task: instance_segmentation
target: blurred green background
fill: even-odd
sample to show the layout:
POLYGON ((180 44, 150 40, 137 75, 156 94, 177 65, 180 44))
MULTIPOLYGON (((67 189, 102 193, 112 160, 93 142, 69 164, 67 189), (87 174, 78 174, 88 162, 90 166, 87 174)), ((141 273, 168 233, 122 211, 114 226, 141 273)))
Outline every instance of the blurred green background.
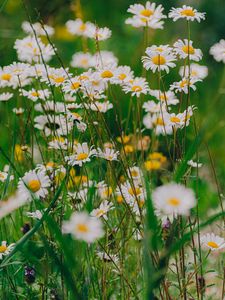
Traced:
MULTIPOLYGON (((86 22, 88 20, 102 26, 108 26, 112 31, 112 38, 101 44, 101 49, 112 50, 119 59, 119 64, 123 65, 128 64, 134 69, 136 76, 141 75, 142 66, 140 60, 141 55, 144 53, 143 40, 143 30, 136 29, 123 23, 128 16, 127 7, 137 1, 120 0, 80 0, 79 2, 75 0, 31 0, 24 2, 34 23, 40 18, 45 22, 56 28, 56 34, 53 40, 63 61, 68 65, 74 52, 81 51, 81 44, 80 39, 72 38, 68 36, 63 28, 66 21, 81 15, 86 22)), ((224 153, 225 145, 225 79, 224 64, 216 62, 209 54, 209 50, 211 46, 222 38, 225 38, 225 0, 198 0, 192 1, 188 0, 184 1, 178 0, 155 0, 156 4, 162 4, 165 8, 165 13, 168 13, 171 7, 177 7, 184 4, 188 5, 192 5, 200 11, 208 13, 205 21, 200 23, 194 22, 191 23, 191 38, 194 42, 195 47, 201 48, 204 54, 203 61, 200 63, 209 66, 209 75, 203 83, 199 83, 197 91, 191 95, 192 102, 198 107, 198 123, 200 127, 205 122, 209 125, 209 129, 206 135, 206 141, 210 147, 222 188, 225 188, 225 157, 224 153)), ((0 22, 0 66, 9 64, 16 59, 16 54, 13 48, 14 40, 24 36, 21 27, 21 22, 28 19, 22 1, 18 0, 0 0, 0 11, 1 15, 0 22)), ((173 43, 177 38, 187 38, 187 27, 185 22, 180 20, 175 23, 168 19, 165 22, 164 30, 158 30, 150 32, 150 38, 149 45, 156 44, 164 44, 173 43)), ((204 144, 200 150, 200 155, 202 162, 209 166, 204 171, 204 176, 212 179, 212 171, 210 167, 208 156, 204 144)), ((177 68, 165 77, 168 84, 178 80, 177 68)), ((121 102, 125 103, 123 107, 123 115, 126 116, 127 105, 126 96, 122 93, 120 94, 121 102)), ((150 88, 157 88, 156 82, 152 74, 149 74, 150 88)), ((145 3, 144 1, 138 1, 136 2, 145 3)), ((1 117, 3 112, 1 108, 1 117)))

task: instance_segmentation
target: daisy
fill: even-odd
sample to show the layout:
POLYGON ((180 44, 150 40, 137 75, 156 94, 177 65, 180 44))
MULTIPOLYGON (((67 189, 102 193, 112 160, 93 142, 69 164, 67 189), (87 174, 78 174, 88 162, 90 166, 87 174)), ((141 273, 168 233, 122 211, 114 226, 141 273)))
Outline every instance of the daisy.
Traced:
POLYGON ((21 108, 13 108, 13 110, 12 111, 18 116, 22 115, 24 113, 24 109, 20 107, 21 108))
POLYGON ((174 52, 180 56, 180 58, 186 59, 185 58, 189 57, 190 60, 198 61, 201 60, 203 55, 201 50, 200 49, 196 49, 193 47, 193 43, 191 40, 185 39, 183 40, 179 39, 178 41, 174 43, 174 52))
POLYGON ((6 200, 1 200, 0 203, 0 219, 4 218, 6 216, 21 207, 27 203, 27 199, 26 199, 22 196, 18 194, 18 190, 16 193, 11 196, 6 200))
POLYGON ((161 105, 160 103, 156 103, 153 101, 148 101, 143 104, 143 110, 144 108, 145 112, 152 113, 152 114, 155 113, 159 113, 162 111, 160 110, 166 111, 166 109, 165 105, 161 105))
POLYGON ((114 149, 110 148, 106 148, 102 151, 99 147, 97 150, 96 156, 103 158, 108 161, 111 161, 118 160, 119 151, 115 151, 114 149))
POLYGON ((43 25, 40 23, 35 23, 31 25, 29 22, 25 21, 22 24, 22 28, 24 32, 30 35, 34 35, 34 31, 37 36, 46 36, 46 33, 48 36, 52 36, 53 35, 55 31, 53 27, 50 26, 45 24, 43 25))
POLYGON ((175 82, 170 86, 170 90, 175 90, 175 92, 182 92, 182 91, 186 94, 188 94, 189 90, 189 88, 194 90, 195 92, 196 88, 195 83, 200 81, 202 80, 190 77, 190 79, 184 77, 181 81, 177 82, 175 82))
POLYGON ((179 101, 174 92, 170 91, 171 90, 167 91, 153 90, 150 89, 149 93, 150 95, 155 97, 156 98, 164 104, 169 105, 175 105, 179 103, 179 101))
POLYGON ((9 254, 13 249, 15 246, 15 244, 14 243, 9 245, 10 246, 7 246, 7 242, 6 241, 2 241, 0 247, 0 260, 4 259, 3 258, 3 256, 5 256, 9 254))
POLYGON ((143 121, 144 126, 148 129, 154 129, 156 135, 171 135, 173 132, 172 126, 171 126, 165 121, 164 114, 162 115, 161 113, 151 114, 149 113, 144 116, 143 121))
POLYGON ((118 256, 114 254, 110 254, 110 255, 105 252, 99 252, 98 250, 97 255, 98 257, 105 262, 114 262, 114 264, 117 264, 119 260, 118 256))
POLYGON ((63 86, 63 91, 66 93, 68 93, 73 96, 75 94, 82 88, 82 83, 79 76, 76 76, 68 80, 66 80, 63 86))
POLYGON ((216 235, 213 233, 208 233, 205 235, 200 237, 201 244, 206 248, 210 249, 211 251, 215 251, 220 250, 225 248, 225 242, 224 238, 220 237, 221 236, 216 235))
POLYGON ((112 81, 114 76, 115 76, 116 69, 116 65, 104 65, 101 69, 99 73, 100 75, 100 77, 103 81, 108 82, 108 81, 112 81))
POLYGON ((96 53, 93 57, 95 63, 94 64, 95 67, 101 66, 103 64, 104 66, 111 65, 117 65, 118 63, 118 59, 114 54, 113 52, 104 50, 100 50, 102 51, 96 53))
POLYGON ((42 218, 43 214, 40 210, 37 210, 33 212, 26 212, 26 215, 31 218, 40 220, 42 218))
POLYGON ((62 86, 66 80, 70 77, 70 75, 72 74, 68 73, 68 69, 60 68, 50 68, 50 66, 47 70, 47 72, 45 71, 42 76, 41 81, 45 82, 49 85, 53 85, 57 87, 62 86))
POLYGON ((215 60, 219 62, 222 61, 224 64, 225 62, 225 40, 223 39, 221 39, 218 43, 214 44, 210 49, 210 53, 214 58, 215 60))
POLYGON ((95 25, 89 22, 84 22, 80 19, 79 18, 75 20, 70 20, 66 22, 66 27, 69 33, 73 34, 71 35, 83 36, 87 36, 90 28, 95 27, 95 25))
POLYGON ((44 171, 38 171, 32 170, 30 171, 25 173, 25 175, 21 178, 20 179, 18 185, 18 193, 24 197, 26 199, 31 200, 33 196, 38 199, 47 197, 48 191, 48 187, 49 189, 51 183, 49 178, 44 171))
POLYGON ((77 68, 81 68, 86 69, 90 68, 94 66, 94 61, 93 56, 89 53, 85 52, 87 53, 81 52, 77 52, 72 56, 72 60, 70 64, 72 67, 77 68))
MULTIPOLYGON (((10 71, 9 67, 5 66, 2 69, 0 66, 0 87, 14 87, 15 77, 15 75, 11 73, 11 69, 10 71)), ((15 87, 17 86, 16 84, 15 87)))
POLYGON ((104 232, 101 221, 97 218, 89 216, 86 212, 76 212, 74 213, 73 213, 69 221, 65 221, 63 222, 62 231, 64 233, 68 233, 73 235, 76 239, 86 241, 84 242, 91 243, 104 236, 104 232))
MULTIPOLYGON (((152 47, 148 47, 145 52, 148 55, 142 57, 142 60, 144 68, 147 70, 151 69, 154 73, 157 71, 163 71, 165 70, 168 74, 169 72, 169 68, 172 68, 176 66, 175 63, 172 62, 176 60, 176 59, 173 53, 168 50, 164 50, 161 51, 152 49, 152 47)), ((162 46, 159 46, 158 49, 162 48, 163 49, 162 46)))
POLYGON ((153 191, 152 196, 153 202, 155 206, 155 208, 162 212, 165 215, 189 215, 190 213, 190 209, 194 207, 196 203, 195 195, 194 194, 193 190, 189 189, 182 185, 174 183, 171 183, 158 187, 153 191))
POLYGON ((112 34, 111 30, 106 27, 102 28, 96 27, 97 26, 94 26, 90 27, 87 31, 87 36, 90 38, 94 39, 98 41, 102 41, 107 39, 111 37, 111 32, 112 34))
POLYGON ((127 93, 131 92, 131 95, 134 96, 136 95, 138 97, 142 94, 147 94, 148 90, 149 92, 149 87, 147 82, 145 78, 139 77, 137 77, 135 78, 125 85, 124 84, 123 90, 126 94, 127 93))
POLYGON ((84 105, 87 109, 91 109, 93 111, 97 111, 102 113, 106 113, 109 110, 113 108, 113 104, 108 101, 101 102, 99 101, 95 101, 84 105))
POLYGON ((46 101, 44 102, 35 104, 34 109, 39 112, 44 112, 50 114, 57 114, 66 112, 65 104, 61 102, 50 101, 46 101))
POLYGON ((6 101, 10 100, 13 96, 13 94, 8 92, 0 94, 0 103, 2 101, 6 101))
POLYGON ((199 22, 202 20, 200 19, 204 20, 205 18, 205 13, 201 13, 197 11, 197 10, 190 6, 183 5, 181 8, 172 8, 168 16, 174 20, 172 21, 176 21, 179 19, 183 18, 189 21, 193 21, 196 20, 199 22))
POLYGON ((128 18, 125 22, 126 24, 130 24, 134 26, 135 27, 147 26, 154 29, 159 28, 163 29, 163 22, 160 20, 166 18, 166 16, 162 13, 164 9, 162 5, 156 6, 156 4, 151 2, 147 1, 145 5, 139 4, 130 5, 128 12, 132 13, 134 15, 133 18, 128 18))
POLYGON ((187 163, 188 165, 194 168, 198 168, 202 167, 202 163, 196 162, 192 160, 189 160, 187 163))
POLYGON ((201 79, 201 80, 205 79, 208 75, 208 67, 194 63, 193 62, 190 66, 190 71, 189 70, 189 66, 182 66, 179 71, 179 75, 182 77, 188 77, 190 72, 190 75, 190 76, 195 79, 201 79))
POLYGON ((127 173, 128 177, 134 181, 135 181, 135 184, 141 184, 142 182, 143 173, 142 172, 140 168, 136 166, 132 166, 134 167, 129 167, 131 168, 127 169, 127 173))
POLYGON ((66 150, 67 148, 67 143, 68 143, 67 139, 65 139, 62 137, 56 137, 48 143, 48 148, 51 149, 62 150, 66 150))
POLYGON ((77 165, 81 167, 84 163, 89 162, 91 161, 91 157, 96 154, 96 150, 92 148, 94 147, 89 148, 87 143, 81 143, 83 144, 78 143, 75 147, 74 152, 75 154, 68 156, 65 157, 66 161, 68 162, 68 164, 72 166, 77 165))
POLYGON ((102 218, 106 220, 108 219, 107 214, 112 208, 113 210, 113 207, 111 203, 110 203, 106 200, 105 200, 100 204, 99 208, 92 210, 93 211, 89 214, 92 216, 97 218, 104 217, 102 218))
POLYGON ((107 199, 111 197, 113 192, 112 187, 107 185, 104 181, 99 182, 97 185, 96 184, 98 194, 102 200, 107 199))
POLYGON ((112 81, 115 84, 125 84, 129 82, 133 79, 133 72, 129 66, 119 66, 116 70, 115 75, 112 81))
POLYGON ((43 62, 48 62, 52 57, 54 54, 54 50, 50 44, 46 45, 42 42, 40 38, 32 37, 33 36, 28 36, 23 39, 17 39, 14 46, 14 49, 16 49, 19 60, 29 62, 29 63, 34 62, 40 63, 43 59, 45 61, 43 62))
POLYGON ((7 179, 8 177, 9 181, 11 181, 15 178, 14 177, 13 175, 10 175, 10 177, 7 171, 0 171, 0 180, 1 182, 5 182, 7 179))
POLYGON ((34 102, 38 100, 38 99, 45 100, 50 97, 50 91, 47 89, 39 90, 31 89, 30 91, 22 90, 21 89, 21 94, 25 97, 26 97, 31 100, 34 101, 34 102))

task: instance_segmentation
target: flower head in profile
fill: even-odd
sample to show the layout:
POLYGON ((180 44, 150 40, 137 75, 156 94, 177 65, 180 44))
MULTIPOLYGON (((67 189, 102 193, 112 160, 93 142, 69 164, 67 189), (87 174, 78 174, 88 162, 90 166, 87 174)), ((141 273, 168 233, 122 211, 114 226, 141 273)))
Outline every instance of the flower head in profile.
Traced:
POLYGON ((47 196, 48 192, 48 188, 50 187, 50 183, 51 183, 49 178, 43 170, 32 170, 30 171, 25 173, 25 175, 19 180, 18 187, 18 191, 19 195, 23 195, 24 198, 31 200, 33 196, 36 198, 44 198, 47 196))
POLYGON ((173 21, 177 21, 179 19, 185 19, 189 21, 193 21, 197 20, 199 22, 205 19, 205 13, 201 13, 197 11, 197 10, 190 6, 183 5, 181 8, 173 8, 170 10, 169 17, 173 19, 173 21))
POLYGON ((225 40, 223 39, 221 39, 218 43, 214 44, 210 49, 210 53, 214 58, 216 61, 225 63, 225 40))
POLYGON ((91 214, 90 215, 97 218, 103 217, 106 221, 108 219, 107 215, 108 211, 110 211, 113 207, 111 203, 106 200, 105 200, 100 204, 99 208, 92 210, 91 214))
POLYGON ((103 227, 101 222, 98 218, 89 216, 86 212, 76 212, 74 213, 73 213, 69 221, 64 221, 62 228, 62 232, 72 234, 76 239, 81 240, 82 240, 88 243, 92 243, 103 236, 104 232, 103 227))
POLYGON ((128 12, 129 12, 134 15, 133 16, 132 18, 128 18, 125 22, 126 24, 130 24, 134 27, 144 27, 146 26, 155 29, 163 29, 163 24, 165 23, 161 20, 167 17, 166 16, 162 14, 164 9, 161 4, 157 6, 156 3, 152 3, 148 1, 147 1, 145 5, 139 4, 134 4, 129 6, 128 12))
POLYGON ((7 246, 7 242, 6 241, 2 241, 1 245, 0 246, 0 261, 3 257, 4 256, 5 256, 9 254, 13 249, 15 245, 16 244, 11 244, 7 246))
POLYGON ((182 77, 188 77, 190 72, 190 76, 195 79, 199 79, 201 80, 205 79, 208 75, 208 67, 206 66, 195 63, 191 63, 193 64, 190 64, 190 69, 189 66, 182 66, 179 71, 179 75, 182 77))
POLYGON ((91 157, 96 154, 96 150, 92 148, 94 147, 89 148, 87 143, 81 143, 83 144, 78 143, 80 144, 75 145, 74 154, 69 156, 66 156, 65 158, 69 165, 73 165, 71 166, 77 165, 81 167, 84 163, 89 162, 91 161, 91 157))
POLYGON ((167 45, 159 45, 161 46, 156 46, 148 47, 145 52, 148 55, 142 57, 143 67, 147 70, 151 69, 154 73, 157 71, 163 71, 165 70, 168 74, 169 72, 169 68, 172 68, 176 66, 174 62, 176 59, 175 55, 172 53, 171 48, 167 45))
POLYGON ((152 197, 155 208, 163 214, 166 215, 172 215, 176 216, 179 215, 184 215, 186 216, 190 214, 190 209, 194 207, 196 203, 196 201, 194 193, 192 189, 187 188, 184 186, 180 184, 173 183, 169 183, 156 188, 152 193, 152 197))
POLYGON ((115 151, 114 149, 107 147, 103 150, 102 151, 99 147, 97 150, 97 154, 96 154, 97 156, 102 158, 108 161, 111 161, 118 160, 119 151, 115 151))
POLYGON ((214 234, 215 233, 208 233, 205 235, 201 236, 201 238, 200 240, 202 245, 206 248, 210 249, 212 251, 217 251, 225 248, 225 239, 219 236, 214 234))

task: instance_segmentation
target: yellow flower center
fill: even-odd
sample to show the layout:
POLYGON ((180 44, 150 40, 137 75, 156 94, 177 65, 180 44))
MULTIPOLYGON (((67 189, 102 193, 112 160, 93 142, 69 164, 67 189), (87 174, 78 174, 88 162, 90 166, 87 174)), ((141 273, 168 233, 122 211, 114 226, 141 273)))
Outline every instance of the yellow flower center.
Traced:
POLYGON ((153 57, 152 58, 152 62, 156 65, 164 65, 166 63, 166 59, 162 56, 161 55, 157 55, 153 57))
POLYGON ((213 248, 219 248, 219 245, 216 243, 212 241, 210 241, 206 244, 210 247, 213 248))
POLYGON ((122 73, 123 74, 119 74, 118 78, 121 80, 123 80, 128 76, 126 74, 122 73))
POLYGON ((105 213, 106 212, 102 209, 99 209, 96 214, 97 217, 99 217, 105 213))
POLYGON ((131 145, 125 145, 124 148, 125 153, 130 153, 134 152, 134 147, 131 145))
POLYGON ((184 88, 187 84, 188 86, 188 81, 185 79, 181 81, 180 86, 182 88, 184 88))
POLYGON ((122 203, 123 202, 123 198, 122 195, 118 195, 117 197, 117 201, 118 203, 122 203))
POLYGON ((77 160, 85 160, 88 156, 88 154, 86 153, 81 153, 77 155, 77 160))
POLYGON ((142 87, 140 86, 134 85, 131 90, 135 92, 139 92, 142 91, 142 87))
POLYGON ((2 80, 9 81, 11 79, 12 75, 10 74, 4 73, 6 74, 2 74, 1 77, 2 80))
POLYGON ((89 77, 85 75, 81 75, 80 77, 79 75, 79 80, 88 80, 89 78, 89 77))
POLYGON ((64 77, 56 77, 52 79, 56 82, 54 83, 62 83, 66 80, 65 79, 64 77))
POLYGON ((79 29, 82 31, 84 31, 86 28, 86 24, 84 23, 80 25, 79 29))
POLYGON ((55 163, 51 161, 47 163, 46 166, 47 167, 53 168, 55 165, 55 163))
POLYGON ((137 187, 133 188, 132 187, 128 189, 129 194, 133 196, 136 195, 137 196, 141 194, 141 189, 137 187))
POLYGON ((190 45, 186 45, 182 47, 183 52, 185 52, 187 54, 194 54, 195 53, 195 49, 190 45))
POLYGON ((40 189, 41 185, 40 181, 38 180, 32 180, 28 182, 28 187, 31 191, 35 193, 36 192, 40 189))
POLYGON ((145 17, 149 17, 153 15, 154 13, 155 12, 149 9, 145 9, 141 11, 140 14, 145 17))
POLYGON ((110 187, 108 187, 102 191, 102 196, 105 197, 110 197, 112 193, 112 188, 110 187))
POLYGON ((78 224, 77 226, 77 230, 82 233, 87 233, 89 230, 88 226, 85 224, 78 224))
POLYGON ((145 165, 145 169, 148 171, 152 170, 156 170, 160 169, 161 165, 161 163, 159 161, 155 160, 151 161, 150 159, 150 161, 146 161, 144 165, 145 165))
POLYGON ((7 250, 7 246, 3 245, 1 245, 0 248, 0 253, 3 253, 7 250))
POLYGON ((30 93, 32 94, 31 95, 34 97, 39 97, 39 93, 35 91, 30 93))
POLYGON ((160 100, 163 101, 167 100, 167 99, 166 95, 162 94, 160 96, 160 100))
POLYGON ((163 119, 159 117, 158 117, 154 123, 156 124, 154 125, 158 125, 163 126, 164 124, 163 119))
POLYGON ((178 207, 181 201, 177 198, 173 197, 169 199, 168 199, 167 203, 171 206, 175 206, 176 207, 177 205, 178 207))
POLYGON ((106 70, 102 72, 101 77, 104 78, 109 78, 113 77, 113 73, 109 70, 106 70))
POLYGON ((181 119, 175 116, 174 116, 170 118, 170 121, 173 123, 180 123, 181 120, 179 120, 181 119))
POLYGON ((195 11, 194 13, 193 9, 186 9, 182 10, 180 14, 183 16, 190 16, 194 17, 195 15, 195 11))
POLYGON ((74 90, 78 89, 78 88, 82 85, 78 82, 74 82, 73 84, 72 82, 71 89, 74 90))
POLYGON ((132 172, 131 170, 131 176, 133 177, 137 177, 139 175, 137 171, 133 170, 132 172))

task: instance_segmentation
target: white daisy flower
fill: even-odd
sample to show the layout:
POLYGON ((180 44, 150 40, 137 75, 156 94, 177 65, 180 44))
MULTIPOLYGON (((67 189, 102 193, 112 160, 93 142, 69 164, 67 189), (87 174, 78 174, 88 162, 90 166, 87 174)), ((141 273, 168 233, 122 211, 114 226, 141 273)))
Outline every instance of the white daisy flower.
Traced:
POLYGON ((112 82, 114 77, 116 73, 116 65, 104 65, 99 72, 100 77, 103 81, 108 82, 108 81, 112 82))
POLYGON ((205 19, 205 13, 201 13, 197 11, 197 10, 190 6, 183 5, 181 8, 172 8, 168 16, 174 20, 172 21, 176 21, 179 19, 185 19, 189 21, 193 21, 197 20, 199 22, 205 19))
POLYGON ((81 68, 86 69, 90 68, 94 66, 94 61, 93 56, 89 53, 85 52, 87 53, 81 52, 77 52, 72 56, 72 60, 70 64, 72 67, 77 68, 81 68))
POLYGON ((96 154, 96 150, 92 148, 94 147, 89 148, 87 143, 81 143, 83 144, 78 143, 74 148, 74 154, 69 156, 66 156, 65 158, 69 165, 73 165, 71 166, 77 165, 81 167, 84 163, 89 162, 91 161, 91 157, 96 154))
POLYGON ((26 199, 22 196, 18 194, 18 190, 16 193, 11 196, 6 200, 4 200, 0 201, 0 219, 4 218, 6 216, 26 204, 27 204, 27 199, 26 199))
POLYGON ((196 205, 196 201, 194 193, 192 189, 187 188, 184 186, 180 184, 173 183, 169 183, 162 186, 158 187, 153 191, 152 196, 153 202, 155 206, 155 208, 162 212, 162 213, 166 215, 170 215, 172 214, 176 216, 179 215, 184 215, 186 216, 190 214, 190 209, 194 207, 196 205))
POLYGON ((119 260, 118 256, 114 254, 110 254, 110 255, 105 252, 99 252, 98 250, 97 255, 98 257, 105 262, 115 262, 113 263, 117 264, 119 260))
POLYGON ((190 76, 193 78, 200 79, 202 80, 205 79, 208 75, 208 67, 206 66, 201 65, 194 63, 193 62, 190 66, 190 70, 189 71, 189 66, 182 66, 179 71, 179 75, 182 77, 188 77, 190 72, 190 76))
POLYGON ((114 149, 106 147, 103 151, 99 148, 97 150, 96 156, 100 157, 108 161, 111 161, 118 160, 119 151, 115 151, 114 149))
POLYGON ((145 5, 145 6, 141 4, 134 4, 129 6, 128 12, 132 13, 134 15, 133 18, 128 18, 125 22, 126 24, 130 24, 135 27, 143 27, 147 26, 151 28, 155 29, 159 28, 162 29, 163 27, 164 22, 161 20, 167 17, 162 13, 164 9, 161 5, 156 6, 156 3, 152 3, 148 1, 147 1, 145 5))
POLYGON ((104 50, 100 50, 102 51, 96 53, 93 57, 93 58, 95 62, 95 67, 98 68, 99 66, 116 65, 118 64, 118 59, 114 54, 113 52, 104 50))
POLYGON ((47 71, 43 72, 41 80, 49 85, 53 85, 57 87, 62 86, 65 82, 71 75, 68 71, 68 69, 60 68, 56 68, 48 67, 47 71))
POLYGON ((151 100, 152 101, 148 101, 143 104, 143 108, 145 111, 145 112, 154 114, 155 113, 159 113, 162 111, 160 110, 165 111, 166 111, 166 106, 159 103, 155 103, 155 102, 151 100))
POLYGON ((54 54, 54 50, 50 44, 46 45, 42 42, 40 38, 32 37, 33 36, 28 36, 23 39, 17 39, 14 46, 14 49, 16 49, 19 60, 24 61, 31 63, 31 62, 35 62, 39 63, 42 62, 42 58, 45 62, 47 62, 51 59, 54 54))
POLYGON ((40 220, 42 218, 43 214, 40 210, 37 210, 33 212, 26 212, 26 215, 31 218, 40 220))
POLYGON ((13 96, 13 94, 8 92, 0 94, 0 103, 2 101, 6 101, 10 100, 13 96))
POLYGON ((102 182, 98 182, 96 186, 97 187, 97 191, 100 198, 104 200, 105 199, 107 199, 111 197, 113 192, 112 187, 107 185, 104 181, 100 181, 102 182))
POLYGON ((143 67, 147 70, 151 69, 154 73, 157 71, 163 71, 165 70, 168 74, 169 72, 169 68, 172 68, 176 66, 174 62, 172 61, 176 61, 176 58, 169 48, 167 49, 169 50, 164 50, 168 45, 162 46, 164 45, 159 45, 161 46, 148 47, 145 52, 148 55, 142 57, 143 67))
POLYGON ((25 21, 22 24, 22 28, 24 32, 30 35, 34 35, 34 31, 37 36, 46 36, 46 32, 48 36, 52 36, 53 35, 55 31, 53 27, 50 26, 45 24, 43 25, 40 23, 35 23, 31 25, 29 22, 25 21))
POLYGON ((115 84, 125 84, 130 82, 133 78, 133 72, 129 66, 119 66, 116 70, 115 75, 112 81, 115 84))
POLYGON ((211 251, 215 251, 220 250, 225 248, 225 239, 219 236, 214 234, 215 233, 208 233, 205 235, 200 237, 201 244, 206 248, 210 249, 211 251))
POLYGON ((21 93, 24 97, 26 97, 31 100, 35 102, 36 101, 39 99, 44 100, 46 100, 50 95, 50 91, 47 89, 40 90, 36 90, 33 88, 29 91, 23 90, 22 88, 21 93))
POLYGON ((102 218, 106 220, 108 219, 107 214, 112 208, 113 210, 113 206, 112 203, 111 203, 106 200, 105 200, 100 204, 99 208, 92 210, 93 211, 89 214, 92 216, 97 218, 104 217, 102 218))
POLYGON ((7 256, 13 249, 15 246, 15 244, 14 243, 9 245, 10 246, 7 246, 7 242, 6 241, 2 241, 0 247, 0 260, 4 259, 3 258, 3 256, 7 256))
POLYGON ((186 94, 188 94, 189 90, 189 88, 194 90, 195 92, 196 88, 195 83, 201 81, 200 79, 193 78, 191 77, 189 81, 189 79, 184 77, 181 81, 177 82, 175 82, 170 86, 170 90, 175 90, 175 92, 182 92, 182 91, 186 94))
POLYGON ((163 104, 168 105, 175 105, 179 103, 179 99, 176 97, 175 93, 169 90, 169 91, 152 90, 150 89, 149 93, 152 97, 153 96, 163 103, 163 104))
MULTIPOLYGON (((0 180, 1 182, 5 182, 7 180, 8 176, 8 172, 4 171, 0 171, 0 180)), ((9 176, 9 181, 12 181, 14 178, 14 176, 12 175, 9 176)))
POLYGON ((89 22, 84 23, 81 19, 77 18, 76 20, 70 20, 66 22, 66 27, 68 31, 69 32, 73 35, 82 36, 86 36, 87 38, 87 34, 90 28, 95 27, 95 25, 89 22))
POLYGON ((62 102, 61 102, 49 101, 49 100, 44 102, 35 104, 34 109, 39 112, 43 112, 51 114, 57 114, 66 112, 66 108, 64 103, 62 102))
POLYGON ((136 166, 132 166, 134 167, 129 167, 131 168, 127 169, 127 173, 128 177, 134 181, 135 181, 135 186, 136 184, 140 184, 142 183, 143 175, 143 174, 140 168, 136 166))
POLYGON ((87 104, 85 104, 85 106, 87 109, 91 109, 93 111, 97 111, 102 113, 106 113, 109 110, 113 108, 113 104, 108 101, 101 102, 99 101, 95 101, 87 104))
POLYGON ((63 86, 63 91, 66 93, 70 93, 68 94, 73 95, 77 93, 82 87, 82 83, 80 79, 80 76, 76 76, 72 78, 71 78, 68 80, 66 80, 63 86))
POLYGON ((214 44, 210 49, 210 53, 214 58, 215 60, 219 62, 222 61, 224 64, 225 62, 225 40, 223 39, 221 39, 218 43, 214 44))
POLYGON ((13 110, 12 111, 18 116, 23 114, 24 113, 24 109, 20 107, 21 108, 13 108, 13 110))
POLYGON ((149 113, 144 116, 143 121, 144 126, 148 129, 153 129, 156 135, 171 135, 173 132, 173 128, 169 124, 165 122, 164 114, 159 113, 151 114, 149 113))
POLYGON ((189 160, 187 163, 188 165, 194 168, 198 168, 202 167, 202 163, 196 162, 192 160, 189 160))
POLYGON ((25 175, 21 178, 20 179, 18 185, 18 193, 24 197, 25 198, 31 200, 33 196, 39 199, 40 198, 45 198, 48 194, 48 189, 50 186, 50 180, 49 178, 43 170, 38 171, 32 170, 30 171, 25 173, 25 175))
POLYGON ((88 243, 92 243, 98 239, 102 237, 103 237, 104 233, 103 227, 101 221, 97 218, 89 216, 86 212, 76 212, 74 213, 73 213, 69 221, 65 221, 63 222, 62 231, 64 233, 68 233, 73 235, 76 239, 81 240, 82 240, 88 243))
POLYGON ((51 149, 62 150, 66 150, 68 146, 68 142, 67 139, 66 139, 62 137, 56 137, 48 143, 48 148, 51 149))
POLYGON ((178 41, 174 43, 174 49, 175 53, 179 55, 180 57, 184 59, 188 57, 191 59, 189 60, 199 61, 201 60, 203 55, 201 50, 200 49, 196 49, 193 47, 193 43, 191 40, 185 39, 183 40, 179 39, 178 41))
POLYGON ((149 90, 149 87, 147 82, 145 78, 139 77, 137 77, 135 78, 125 85, 124 84, 123 91, 126 93, 131 93, 132 96, 136 96, 135 95, 138 97, 142 94, 147 94, 149 90))
POLYGON ((102 41, 107 39, 110 38, 112 33, 111 30, 106 27, 102 28, 100 28, 96 26, 94 26, 90 27, 87 31, 87 36, 90 38, 94 39, 98 41, 102 41))

